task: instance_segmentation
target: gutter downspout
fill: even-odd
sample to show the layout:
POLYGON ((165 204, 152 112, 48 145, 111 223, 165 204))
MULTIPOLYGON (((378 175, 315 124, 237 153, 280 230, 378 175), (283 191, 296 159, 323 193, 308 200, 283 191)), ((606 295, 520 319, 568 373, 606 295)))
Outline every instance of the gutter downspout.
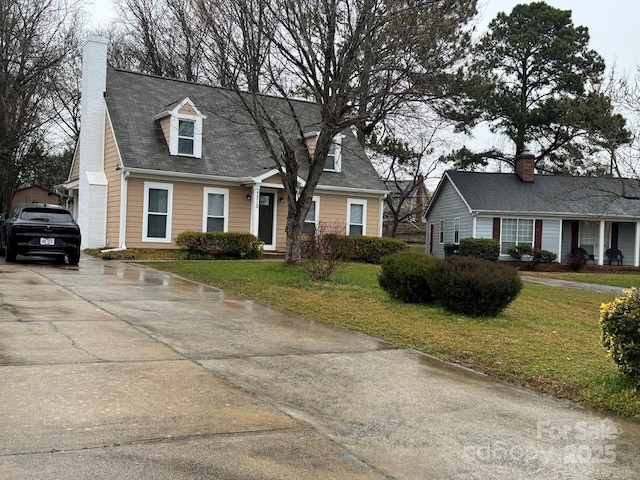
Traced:
POLYGON ((126 250, 126 239, 127 217, 127 209, 128 187, 128 180, 130 173, 123 170, 121 183, 120 194, 120 204, 119 239, 118 244, 120 249, 126 250))

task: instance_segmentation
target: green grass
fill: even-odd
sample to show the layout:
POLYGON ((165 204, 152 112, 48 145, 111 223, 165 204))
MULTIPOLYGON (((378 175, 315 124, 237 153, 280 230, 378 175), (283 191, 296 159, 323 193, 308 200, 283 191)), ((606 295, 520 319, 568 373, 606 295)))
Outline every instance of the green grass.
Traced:
POLYGON ((244 261, 182 261, 147 264, 202 283, 220 287, 271 305, 278 306, 313 318, 370 334, 403 347, 410 347, 535 390, 632 417, 640 417, 640 397, 633 386, 620 374, 601 346, 598 319, 600 303, 612 301, 613 295, 525 283, 521 295, 497 318, 474 319, 452 314, 437 306, 403 304, 388 297, 377 285, 378 265, 351 264, 334 273, 329 283, 311 283, 303 269, 288 266, 282 262, 244 261))

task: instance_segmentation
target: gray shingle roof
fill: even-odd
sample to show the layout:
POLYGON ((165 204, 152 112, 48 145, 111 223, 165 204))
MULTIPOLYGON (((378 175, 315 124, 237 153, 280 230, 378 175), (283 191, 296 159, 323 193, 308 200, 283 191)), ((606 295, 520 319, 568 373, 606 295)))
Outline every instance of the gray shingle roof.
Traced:
MULTIPOLYGON (((239 178, 256 176, 275 168, 254 125, 239 103, 236 93, 229 90, 109 68, 107 72, 107 87, 105 98, 125 168, 146 169, 187 174, 239 178), (203 158, 196 158, 171 156, 159 124, 153 117, 188 96, 194 104, 206 118, 203 127, 203 158)), ((324 172, 319 185, 359 189, 384 190, 384 186, 356 139, 350 132, 346 132, 342 142, 342 173, 324 172)), ((318 131, 319 112, 316 104, 296 100, 293 104, 307 132, 318 131)), ((265 97, 270 104, 271 112, 286 111, 288 105, 283 99, 265 97)))
POLYGON ((448 171, 448 176, 473 211, 477 211, 546 213, 553 214, 569 214, 591 216, 603 216, 640 217, 640 183, 634 179, 535 175, 534 182, 522 182, 515 174, 448 171), (628 196, 637 198, 623 198, 623 193, 628 196))

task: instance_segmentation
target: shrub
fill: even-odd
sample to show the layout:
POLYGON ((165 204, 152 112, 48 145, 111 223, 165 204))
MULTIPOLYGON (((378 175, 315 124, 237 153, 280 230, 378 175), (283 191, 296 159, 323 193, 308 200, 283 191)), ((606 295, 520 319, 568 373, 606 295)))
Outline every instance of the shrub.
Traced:
POLYGON ((249 233, 231 232, 202 232, 188 231, 180 233, 176 239, 176 244, 188 250, 191 258, 204 258, 211 255, 217 258, 245 258, 254 259, 262 257, 263 245, 257 237, 249 233))
POLYGON ((349 251, 350 245, 344 240, 344 236, 330 232, 337 227, 326 224, 320 223, 317 228, 314 236, 303 235, 301 242, 302 265, 306 270, 311 280, 316 281, 327 281, 331 274, 344 264, 351 255, 349 251))
POLYGON ((351 261, 373 264, 380 264, 383 257, 405 250, 406 246, 404 242, 397 239, 385 237, 372 237, 360 236, 345 236, 346 240, 351 243, 352 247, 348 249, 352 255, 351 261))
POLYGON ((407 249, 405 243, 400 240, 386 237, 371 237, 359 235, 355 236, 350 236, 339 234, 327 233, 335 238, 331 240, 335 242, 336 248, 342 252, 345 261, 360 262, 374 264, 380 264, 383 257, 407 249))
POLYGON ((428 282, 428 269, 438 260, 433 257, 419 252, 404 251, 389 255, 384 257, 381 262, 381 271, 378 278, 379 285, 384 290, 392 297, 411 303, 423 303, 432 301, 433 297, 428 282))
POLYGON ((612 302, 600 305, 600 323, 602 334, 601 343, 622 373, 640 383, 640 289, 633 287, 622 295, 615 298, 612 302))
POLYGON ((570 268, 575 272, 579 271, 586 262, 584 257, 581 254, 577 253, 569 253, 567 258, 570 268))
POLYGON ((509 249, 507 253, 511 256, 517 260, 521 260, 523 256, 533 256, 534 249, 530 245, 526 244, 518 244, 515 248, 509 249))
POLYGON ((460 240, 460 255, 464 256, 477 258, 495 262, 498 260, 500 252, 500 246, 499 241, 495 239, 477 238, 465 238, 460 240))
POLYGON ((523 257, 528 256, 531 263, 530 266, 533 268, 542 263, 550 263, 556 261, 557 255, 551 251, 534 248, 527 244, 520 244, 515 247, 508 250, 509 255, 518 260, 522 260, 523 257))
POLYGON ((428 281, 433 295, 439 299, 444 307, 449 311, 475 317, 482 316, 495 316, 503 310, 516 298, 522 287, 522 283, 515 270, 508 266, 484 260, 467 257, 449 257, 429 267, 428 281))

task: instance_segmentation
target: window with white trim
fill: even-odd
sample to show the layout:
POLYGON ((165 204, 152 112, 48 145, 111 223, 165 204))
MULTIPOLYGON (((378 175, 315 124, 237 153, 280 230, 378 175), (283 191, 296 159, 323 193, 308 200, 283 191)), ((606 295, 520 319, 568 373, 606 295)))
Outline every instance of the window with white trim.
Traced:
POLYGON ((334 138, 329 149, 325 162, 324 171, 341 172, 341 149, 342 135, 338 134, 334 138))
POLYGON ((348 199, 347 204, 347 235, 366 235, 366 216, 367 202, 366 200, 352 199, 348 199))
POLYGON ((454 244, 458 244, 459 243, 460 225, 460 218, 454 218, 454 244))
POLYGON ((317 230, 319 214, 319 196, 313 196, 313 200, 305 218, 303 225, 303 233, 311 236, 315 236, 317 230))
POLYGON ((194 120, 178 119, 178 155, 193 156, 195 151, 195 126, 196 122, 194 120))
POLYGON ((444 244, 445 228, 445 222, 444 220, 440 220, 439 225, 439 242, 440 244, 444 244))
POLYGON ((534 237, 534 219, 529 219, 503 218, 501 228, 501 254, 508 254, 509 250, 514 248, 518 245, 523 244, 533 247, 534 237))
POLYGON ((144 182, 143 230, 142 241, 149 242, 154 242, 171 243, 172 206, 173 188, 172 184, 149 182, 144 182))
POLYGON ((205 187, 204 192, 203 219, 203 232, 224 232, 228 231, 228 202, 229 190, 225 189, 205 187))

